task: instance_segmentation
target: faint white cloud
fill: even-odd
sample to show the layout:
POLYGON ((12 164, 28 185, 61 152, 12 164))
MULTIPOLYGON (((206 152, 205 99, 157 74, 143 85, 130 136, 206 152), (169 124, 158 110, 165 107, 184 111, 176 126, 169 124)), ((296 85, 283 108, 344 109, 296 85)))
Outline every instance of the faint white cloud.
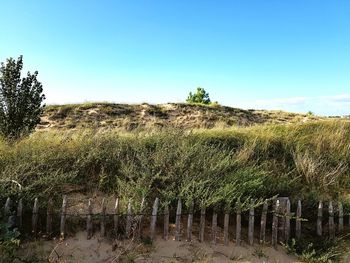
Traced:
POLYGON ((331 102, 342 103, 350 103, 350 94, 343 94, 341 95, 334 96, 328 97, 324 97, 331 102))
POLYGON ((341 95, 325 96, 303 97, 275 98, 273 99, 259 100, 253 101, 246 104, 249 108, 256 108, 272 110, 283 110, 297 112, 306 112, 310 110, 317 114, 324 115, 345 115, 350 114, 350 94, 339 94, 341 95))
POLYGON ((263 100, 257 100, 256 103, 258 105, 272 106, 283 105, 298 105, 305 104, 308 100, 310 98, 304 97, 291 97, 289 98, 282 98, 263 100))

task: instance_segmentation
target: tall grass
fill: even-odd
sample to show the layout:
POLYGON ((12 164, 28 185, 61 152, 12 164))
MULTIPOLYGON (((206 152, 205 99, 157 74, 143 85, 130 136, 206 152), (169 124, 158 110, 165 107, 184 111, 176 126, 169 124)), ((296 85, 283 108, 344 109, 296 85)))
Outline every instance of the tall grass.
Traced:
POLYGON ((135 198, 143 196, 152 198, 156 195, 170 201, 180 195, 187 200, 199 199, 208 205, 219 203, 229 203, 239 198, 266 198, 276 195, 285 195, 295 199, 300 198, 311 203, 321 199, 340 199, 345 197, 350 188, 349 170, 350 156, 350 123, 333 121, 281 126, 276 125, 220 130, 206 130, 184 131, 174 130, 142 131, 130 133, 122 133, 111 130, 100 131, 90 130, 37 132, 29 137, 12 144, 0 140, 0 176, 1 184, 0 195, 2 199, 9 195, 18 194, 18 186, 10 180, 18 182, 23 187, 20 194, 24 197, 61 195, 65 191, 75 189, 82 191, 90 191, 97 190, 135 198))
MULTIPOLYGON (((53 130, 34 133, 29 137, 17 142, 10 143, 0 139, 0 200, 3 204, 7 196, 20 197, 27 201, 31 201, 36 197, 40 197, 43 203, 50 196, 59 200, 64 193, 75 191, 89 193, 96 191, 117 195, 126 200, 130 198, 138 205, 143 196, 150 202, 157 196, 162 200, 162 204, 174 204, 177 197, 181 197, 187 205, 194 201, 197 209, 201 206, 230 210, 234 210, 238 200, 244 212, 253 203, 260 204, 262 200, 278 195, 288 196, 293 200, 302 199, 304 210, 303 217, 315 219, 316 205, 319 200, 344 200, 345 213, 350 212, 349 190, 350 186, 350 122, 332 121, 322 121, 313 123, 282 125, 257 126, 246 128, 183 131, 167 129, 135 131, 127 133, 114 130, 95 130, 91 129, 64 131, 53 130)), ((327 250, 328 255, 300 243, 300 253, 311 262, 317 262, 321 258, 332 258, 336 256, 331 245, 327 250)))

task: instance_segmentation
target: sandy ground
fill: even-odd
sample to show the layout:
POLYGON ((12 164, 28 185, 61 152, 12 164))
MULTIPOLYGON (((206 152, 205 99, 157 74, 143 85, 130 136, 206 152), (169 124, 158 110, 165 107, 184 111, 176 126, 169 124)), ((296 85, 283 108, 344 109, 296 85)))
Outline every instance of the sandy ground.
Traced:
POLYGON ((152 246, 128 241, 118 241, 117 243, 111 240, 103 239, 96 235, 91 239, 87 241, 86 232, 79 232, 75 236, 62 241, 43 241, 30 244, 27 248, 32 253, 39 254, 44 258, 50 258, 50 262, 71 263, 91 263, 114 262, 134 262, 138 263, 153 262, 199 262, 208 263, 215 262, 220 263, 229 262, 252 263, 295 263, 300 262, 294 257, 285 253, 281 247, 276 249, 269 247, 264 247, 259 245, 251 246, 242 245, 241 247, 236 247, 233 242, 226 246, 219 244, 214 246, 209 243, 200 243, 197 241, 188 242, 184 241, 179 242, 172 240, 165 241, 159 236, 152 246))

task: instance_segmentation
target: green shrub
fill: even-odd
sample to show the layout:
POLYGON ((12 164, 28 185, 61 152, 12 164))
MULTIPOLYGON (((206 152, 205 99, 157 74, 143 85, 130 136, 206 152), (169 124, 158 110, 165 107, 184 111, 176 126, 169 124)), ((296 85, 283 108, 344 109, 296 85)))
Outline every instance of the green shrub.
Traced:
POLYGON ((33 75, 28 72, 26 77, 21 78, 21 73, 23 66, 23 59, 21 55, 16 61, 12 58, 7 59, 6 63, 1 63, 0 72, 0 134, 10 139, 16 139, 23 135, 26 135, 32 132, 40 121, 40 116, 43 111, 43 107, 42 103, 45 98, 43 93, 42 85, 37 79, 38 72, 36 70, 33 75))
MULTIPOLYGON (((209 94, 202 88, 198 87, 195 93, 190 92, 186 101, 188 103, 193 103, 204 104, 208 105, 212 102, 211 101, 209 97, 209 94)), ((216 103, 217 105, 217 102, 216 103)))

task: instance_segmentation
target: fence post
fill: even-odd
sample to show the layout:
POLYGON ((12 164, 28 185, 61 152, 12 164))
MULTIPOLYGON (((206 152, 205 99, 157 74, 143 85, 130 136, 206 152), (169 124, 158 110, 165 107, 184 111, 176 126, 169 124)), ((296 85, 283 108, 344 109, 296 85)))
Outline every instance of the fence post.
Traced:
POLYGON ((201 207, 200 224, 199 241, 202 242, 204 242, 205 224, 205 220, 206 210, 204 206, 201 207))
POLYGON ((322 227, 323 211, 323 205, 322 201, 320 201, 318 206, 317 221, 317 234, 318 236, 322 236, 322 227))
POLYGON ((181 237, 181 215, 182 207, 181 200, 179 197, 178 202, 176 214, 176 224, 175 235, 175 239, 176 241, 180 241, 181 237))
POLYGON ((132 211, 131 200, 129 200, 127 210, 126 227, 126 238, 130 238, 131 231, 132 211))
POLYGON ((163 236, 164 240, 168 240, 169 230, 169 208, 168 204, 167 204, 164 209, 164 232, 163 236))
POLYGON ((66 213, 67 201, 67 197, 68 196, 64 195, 62 204, 61 213, 60 229, 60 233, 61 239, 64 239, 65 235, 65 229, 66 213))
POLYGON ((87 239, 91 239, 92 237, 93 230, 92 219, 92 208, 91 197, 88 201, 88 206, 87 223, 87 239))
POLYGON ((265 243, 266 239, 266 225, 267 217, 268 205, 267 201, 265 201, 263 207, 261 218, 261 222, 260 235, 260 242, 261 244, 265 243))
POLYGON ((278 218, 279 204, 279 200, 277 200, 275 205, 273 214, 272 231, 272 244, 275 248, 277 246, 278 236, 278 218))
POLYGON ((138 226, 138 237, 139 239, 142 235, 142 226, 143 214, 144 210, 143 212, 144 209, 145 199, 146 198, 142 197, 140 208, 140 212, 138 226))
POLYGON ((334 217, 334 213, 333 204, 331 200, 329 203, 329 234, 331 239, 335 238, 335 232, 334 217))
POLYGON ((4 209, 5 216, 9 216, 10 215, 11 205, 11 199, 8 197, 5 204, 4 209))
POLYGON ((301 200, 298 200, 297 212, 296 217, 296 238, 299 239, 301 238, 301 223, 302 209, 301 200))
POLYGON ((114 230, 115 236, 117 239, 118 235, 118 231, 119 217, 119 198, 117 197, 115 202, 114 211, 113 219, 114 225, 114 230))
POLYGON ((338 230, 340 233, 343 232, 344 228, 344 221, 343 217, 344 219, 343 207, 341 202, 338 203, 339 217, 339 223, 338 230))
POLYGON ((289 198, 288 198, 286 202, 286 207, 285 224, 285 243, 287 244, 290 238, 290 227, 291 211, 291 206, 289 198))
POLYGON ((228 212, 226 212, 224 216, 224 244, 227 246, 229 243, 229 218, 230 216, 228 212))
POLYGON ((16 225, 16 217, 13 212, 13 203, 11 199, 9 198, 7 198, 5 206, 5 215, 7 218, 7 228, 9 229, 13 229, 16 225))
POLYGON ((106 203, 105 198, 103 198, 102 203, 101 215, 100 230, 101 237, 104 237, 106 233, 106 203))
POLYGON ((52 233, 52 229, 53 215, 53 201, 51 197, 48 201, 47 209, 47 213, 46 228, 46 232, 49 237, 52 233))
POLYGON ((189 243, 192 239, 192 232, 193 218, 194 204, 193 200, 190 205, 189 210, 187 226, 187 240, 189 243))
POLYGON ((251 207, 249 211, 249 221, 248 236, 249 244, 252 245, 253 245, 254 241, 254 223, 255 219, 254 216, 255 218, 254 211, 254 207, 251 207))
POLYGON ((23 202, 21 198, 18 203, 17 210, 17 211, 18 226, 21 230, 23 223, 23 202))
MULTIPOLYGON (((4 214, 7 221, 7 223, 9 223, 11 216, 11 212, 12 202, 10 198, 8 197, 5 204, 4 209, 4 214)), ((8 227, 10 228, 9 224, 8 227)))
POLYGON ((214 209, 212 217, 212 241, 213 245, 216 245, 217 229, 217 214, 215 210, 216 209, 214 209))
POLYGON ((38 198, 35 198, 34 204, 32 212, 32 231, 35 236, 37 233, 38 214, 39 205, 38 198))
POLYGON ((241 242, 241 210, 240 203, 237 204, 236 221, 236 245, 239 246, 240 246, 241 242))
POLYGON ((150 229, 150 236, 152 241, 155 240, 155 235, 156 237, 155 233, 157 217, 158 206, 159 204, 159 200, 157 197, 154 202, 152 213, 150 229))

